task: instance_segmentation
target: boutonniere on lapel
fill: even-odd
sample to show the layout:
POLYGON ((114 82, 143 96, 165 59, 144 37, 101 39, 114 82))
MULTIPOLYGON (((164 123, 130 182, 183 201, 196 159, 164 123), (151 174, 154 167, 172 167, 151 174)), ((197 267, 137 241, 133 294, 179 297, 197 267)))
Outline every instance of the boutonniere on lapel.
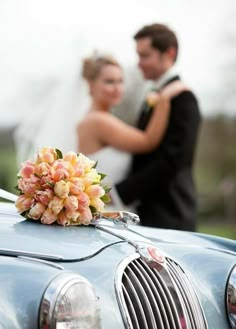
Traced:
POLYGON ((149 107, 153 109, 157 104, 160 98, 159 93, 154 91, 152 91, 148 93, 146 97, 146 101, 149 107))

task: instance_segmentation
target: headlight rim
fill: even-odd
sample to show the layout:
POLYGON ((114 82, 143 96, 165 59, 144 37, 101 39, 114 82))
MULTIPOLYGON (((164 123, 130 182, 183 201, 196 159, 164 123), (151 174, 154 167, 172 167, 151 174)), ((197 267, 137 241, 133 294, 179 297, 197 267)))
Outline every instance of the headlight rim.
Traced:
POLYGON ((39 314, 38 321, 39 329, 43 329, 46 321, 49 329, 55 329, 56 327, 55 307, 58 300, 62 298, 63 294, 73 285, 77 283, 89 285, 87 286, 92 289, 95 297, 98 298, 95 293, 93 285, 89 282, 86 278, 79 274, 71 272, 65 272, 59 274, 50 281, 45 290, 41 299, 39 310, 39 314))
MULTIPOLYGON (((227 280, 225 294, 225 305, 226 309, 227 317, 229 324, 232 329, 236 329, 236 308, 234 315, 235 315, 235 319, 234 320, 235 324, 233 323, 232 322, 232 317, 231 313, 229 309, 229 302, 228 297, 229 299, 229 292, 228 294, 230 282, 233 276, 234 275, 236 279, 236 264, 234 264, 234 265, 230 271, 227 280)), ((232 285, 235 292, 235 299, 236 299, 236 281, 235 279, 235 284, 230 284, 232 285)), ((235 300, 235 304, 236 304, 236 300, 235 300)))

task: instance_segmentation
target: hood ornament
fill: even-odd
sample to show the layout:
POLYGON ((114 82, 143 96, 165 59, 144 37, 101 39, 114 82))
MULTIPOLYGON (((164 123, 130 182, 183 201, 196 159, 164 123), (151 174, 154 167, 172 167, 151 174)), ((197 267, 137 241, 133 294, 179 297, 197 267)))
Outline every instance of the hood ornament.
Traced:
POLYGON ((135 224, 138 224, 140 221, 140 219, 138 215, 134 213, 126 211, 115 211, 111 212, 106 212, 98 213, 98 214, 94 216, 94 220, 92 222, 94 225, 99 224, 104 220, 109 220, 116 224, 121 224, 126 228, 128 227, 128 223, 131 222, 135 224))
POLYGON ((161 266, 165 266, 166 261, 165 256, 165 255, 161 250, 154 246, 150 245, 150 246, 139 247, 138 250, 138 252, 143 260, 145 260, 147 264, 149 264, 152 268, 152 266, 156 267, 161 266))

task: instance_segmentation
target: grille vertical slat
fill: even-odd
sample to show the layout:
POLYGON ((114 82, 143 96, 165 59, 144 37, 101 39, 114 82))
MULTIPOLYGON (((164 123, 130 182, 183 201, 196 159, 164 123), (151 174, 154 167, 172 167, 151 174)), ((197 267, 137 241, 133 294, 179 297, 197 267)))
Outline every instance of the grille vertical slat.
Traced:
MULTIPOLYGON (((136 259, 134 262, 142 273, 145 278, 146 282, 150 285, 150 290, 152 291, 154 300, 153 303, 154 309, 155 307, 154 312, 156 315, 157 322, 159 320, 158 324, 158 328, 163 329, 165 328, 170 329, 169 323, 168 319, 166 315, 165 307, 163 304, 162 299, 156 287, 151 278, 152 276, 152 272, 148 274, 136 259)), ((166 302, 166 307, 168 307, 168 305, 166 302)))
POLYGON ((146 318, 142 304, 139 298, 138 294, 137 294, 132 282, 126 273, 124 273, 124 285, 126 288, 128 294, 129 292, 130 298, 133 302, 134 309, 135 309, 139 324, 142 329, 148 329, 148 325, 146 319, 146 318))
POLYGON ((170 281, 168 277, 164 279, 156 269, 154 269, 153 272, 158 280, 158 281, 162 288, 164 293, 168 300, 169 305, 171 309, 171 314, 172 314, 174 319, 173 328, 180 329, 182 329, 180 322, 180 317, 183 316, 183 313, 180 308, 180 304, 176 304, 175 301, 176 297, 176 293, 175 290, 171 289, 171 285, 170 281))
POLYGON ((142 261, 142 265, 146 270, 146 271, 150 277, 150 278, 155 286, 154 291, 156 291, 156 295, 160 297, 158 297, 159 306, 161 306, 162 314, 163 319, 165 319, 166 326, 163 328, 168 329, 166 328, 176 329, 175 319, 174 319, 172 310, 168 300, 167 296, 160 283, 156 277, 153 271, 153 270, 150 269, 146 263, 142 261))
POLYGON ((128 316, 133 324, 133 325, 132 329, 141 329, 139 325, 138 320, 136 315, 135 310, 129 295, 124 285, 123 284, 123 288, 124 296, 127 306, 129 312, 128 316))
POLYGON ((170 258, 166 258, 166 262, 162 264, 152 262, 150 264, 137 254, 135 254, 132 259, 124 260, 120 266, 121 272, 118 271, 119 275, 116 284, 118 298, 125 324, 127 329, 207 329, 207 325, 205 319, 202 309, 194 290, 189 281, 186 274, 180 266, 170 258))
POLYGON ((127 268, 127 273, 132 282, 137 294, 139 297, 144 310, 145 316, 147 322, 148 328, 158 329, 156 328, 155 319, 152 310, 151 303, 150 305, 149 299, 144 288, 143 289, 143 284, 140 275, 138 279, 137 277, 134 271, 135 271, 135 266, 133 262, 130 267, 129 265, 127 268))
POLYGON ((191 317, 193 323, 194 323, 195 327, 200 324, 202 327, 204 324, 203 319, 199 314, 198 309, 200 305, 197 299, 195 298, 194 293, 192 289, 190 289, 190 285, 189 285, 187 276, 186 275, 178 265, 174 262, 168 259, 168 263, 172 270, 171 274, 176 282, 178 282, 180 287, 184 287, 185 288, 180 290, 182 293, 186 301, 186 305, 188 306, 189 314, 191 317), (190 307, 188 303, 190 303, 191 307, 190 307), (179 277, 179 282, 178 280, 179 277))
POLYGON ((163 322, 161 321, 161 317, 158 306, 155 299, 154 295, 150 287, 150 281, 149 284, 146 280, 145 275, 143 275, 142 271, 142 267, 140 268, 138 263, 139 262, 135 261, 131 265, 134 272, 138 274, 136 275, 141 279, 140 282, 142 286, 145 291, 147 297, 150 303, 150 312, 152 312, 152 316, 151 314, 152 320, 152 324, 153 328, 158 329, 164 329, 163 322), (155 319, 157 319, 159 320, 157 324, 155 319))

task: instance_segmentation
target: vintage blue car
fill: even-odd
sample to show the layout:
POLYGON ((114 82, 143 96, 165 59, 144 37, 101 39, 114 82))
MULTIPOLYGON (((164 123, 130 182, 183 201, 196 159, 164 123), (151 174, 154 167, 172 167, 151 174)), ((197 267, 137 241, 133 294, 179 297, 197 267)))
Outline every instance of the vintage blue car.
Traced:
POLYGON ((217 329, 236 328, 236 242, 218 237, 194 233, 169 230, 148 228, 135 224, 136 216, 125 212, 119 212, 116 218, 100 219, 88 226, 76 226, 64 227, 57 225, 43 225, 33 221, 26 220, 18 214, 12 202, 0 202, 0 329, 63 329, 67 328, 74 329, 122 329, 217 329))

